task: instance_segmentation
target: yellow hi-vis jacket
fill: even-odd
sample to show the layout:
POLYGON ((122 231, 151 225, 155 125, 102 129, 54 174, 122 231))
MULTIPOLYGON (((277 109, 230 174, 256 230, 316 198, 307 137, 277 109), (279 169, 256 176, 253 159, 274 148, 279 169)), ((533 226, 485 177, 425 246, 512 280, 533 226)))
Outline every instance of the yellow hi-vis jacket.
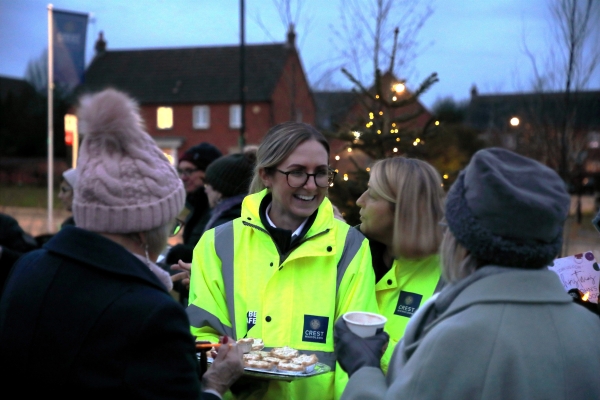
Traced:
POLYGON ((396 345, 404 335, 405 328, 415 311, 427 300, 441 289, 443 285, 441 278, 441 267, 439 253, 418 259, 409 259, 403 258, 395 259, 391 268, 376 284, 376 293, 379 309, 379 313, 387 317, 387 322, 384 329, 390 336, 389 345, 381 361, 382 370, 387 373, 388 366, 393 352, 396 345))
POLYGON ((249 398, 276 399, 339 399, 348 379, 334 357, 333 324, 344 312, 355 310, 378 312, 375 294, 375 279, 368 242, 362 234, 342 221, 334 218, 332 205, 326 198, 320 206, 315 221, 297 247, 281 255, 268 232, 263 226, 259 214, 260 204, 267 190, 246 197, 242 205, 241 217, 205 232, 194 250, 187 313, 190 321, 192 334, 199 340, 217 341, 219 335, 228 335, 237 340, 244 337, 263 338, 265 349, 286 346, 298 349, 301 353, 317 355, 320 362, 329 366, 332 372, 287 382, 276 380, 256 380, 244 394, 253 393, 249 398))

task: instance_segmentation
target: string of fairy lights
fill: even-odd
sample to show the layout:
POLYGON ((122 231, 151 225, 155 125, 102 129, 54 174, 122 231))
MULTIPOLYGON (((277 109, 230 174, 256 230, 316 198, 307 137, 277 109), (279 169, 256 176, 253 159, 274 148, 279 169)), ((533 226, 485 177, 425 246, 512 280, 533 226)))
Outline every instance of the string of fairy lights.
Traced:
MULTIPOLYGON (((397 101, 399 95, 405 92, 406 88, 405 83, 401 82, 392 85, 392 91, 396 93, 391 98, 393 102, 397 101)), ((365 125, 365 129, 370 129, 375 125, 376 112, 372 111, 368 111, 368 119, 365 125)), ((334 156, 334 160, 338 161, 342 160, 342 155, 352 153, 354 148, 350 145, 334 156)), ((363 133, 358 130, 352 130, 351 133, 354 137, 352 142, 357 145, 363 133)), ((400 132, 398 124, 395 121, 390 124, 389 134, 397 134, 400 132)), ((342 177, 345 182, 349 180, 349 171, 344 172, 340 172, 339 168, 335 168, 336 173, 342 177)), ((413 140, 412 145, 415 146, 425 145, 425 141, 418 137, 413 140)), ((399 153, 399 148, 395 146, 390 150, 394 153, 399 153)), ((385 112, 381 110, 377 112, 379 117, 383 118, 385 112)), ((449 174, 445 173, 441 176, 445 180, 449 179, 449 174)), ((377 128, 376 132, 378 135, 382 135, 382 130, 377 128)), ((433 125, 440 126, 440 120, 436 120, 433 125)), ((370 173, 370 167, 366 166, 365 171, 370 173)), ((401 138, 397 137, 394 141, 401 142, 401 138)), ((379 100, 380 96, 377 93, 374 98, 379 100)), ((330 186, 334 186, 333 182, 330 186)))

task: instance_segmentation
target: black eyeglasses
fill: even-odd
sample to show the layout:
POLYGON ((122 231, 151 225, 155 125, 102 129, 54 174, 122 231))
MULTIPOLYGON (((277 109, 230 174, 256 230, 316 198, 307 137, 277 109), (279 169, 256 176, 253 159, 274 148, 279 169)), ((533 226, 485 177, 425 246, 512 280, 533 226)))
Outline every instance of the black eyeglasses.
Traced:
POLYGON ((195 172, 199 170, 200 169, 196 168, 194 169, 177 169, 178 175, 184 177, 182 176, 188 177, 195 172))
POLYGON ((185 225, 184 221, 181 220, 176 218, 169 232, 169 236, 172 237, 177 235, 185 225))
POLYGON ((320 171, 312 174, 299 170, 287 171, 287 172, 276 169, 274 169, 278 172, 286 175, 287 182, 290 187, 294 188, 298 188, 304 186, 308 181, 311 176, 314 177, 315 184, 319 187, 324 188, 328 187, 332 184, 337 173, 332 169, 320 171))

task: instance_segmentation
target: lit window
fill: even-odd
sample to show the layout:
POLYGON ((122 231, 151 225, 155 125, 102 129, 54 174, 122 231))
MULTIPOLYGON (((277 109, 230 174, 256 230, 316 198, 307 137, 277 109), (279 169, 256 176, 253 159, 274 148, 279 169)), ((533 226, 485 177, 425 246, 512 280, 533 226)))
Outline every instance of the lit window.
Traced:
POLYGON ((209 128, 210 124, 210 110, 208 105, 203 105, 199 106, 193 106, 193 125, 194 129, 205 129, 209 128))
POLYGON ((157 129, 169 129, 173 128, 173 109, 170 107, 159 107, 157 110, 157 129))
POLYGON ((230 106, 229 115, 229 122, 230 128, 234 129, 238 129, 241 128, 242 123, 241 106, 242 105, 236 104, 230 106))

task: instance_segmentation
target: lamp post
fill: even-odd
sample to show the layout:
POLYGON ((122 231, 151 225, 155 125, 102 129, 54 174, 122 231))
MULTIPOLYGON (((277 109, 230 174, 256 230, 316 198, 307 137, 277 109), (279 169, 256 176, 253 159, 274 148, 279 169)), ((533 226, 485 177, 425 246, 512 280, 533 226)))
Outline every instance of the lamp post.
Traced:
POLYGON ((240 152, 243 152, 245 145, 245 71, 245 4, 245 0, 240 0, 240 108, 241 118, 239 142, 240 152))
POLYGON ((517 129, 519 126, 521 122, 519 118, 516 116, 514 116, 510 118, 509 123, 512 128, 513 134, 514 135, 509 136, 514 144, 514 148, 510 150, 513 150, 518 151, 519 147, 518 133, 519 133, 517 129))

